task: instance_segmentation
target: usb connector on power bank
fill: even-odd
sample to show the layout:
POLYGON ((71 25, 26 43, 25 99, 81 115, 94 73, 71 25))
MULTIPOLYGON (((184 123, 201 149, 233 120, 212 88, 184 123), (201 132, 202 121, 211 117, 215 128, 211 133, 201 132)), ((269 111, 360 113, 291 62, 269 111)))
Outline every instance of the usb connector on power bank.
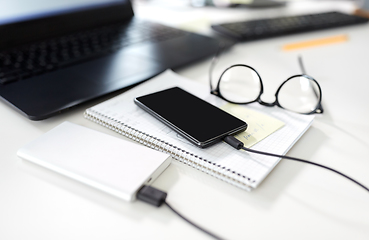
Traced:
POLYGON ((158 189, 148 186, 144 185, 138 192, 137 195, 137 199, 138 199, 145 202, 157 207, 159 207, 165 202, 167 195, 168 194, 158 189))

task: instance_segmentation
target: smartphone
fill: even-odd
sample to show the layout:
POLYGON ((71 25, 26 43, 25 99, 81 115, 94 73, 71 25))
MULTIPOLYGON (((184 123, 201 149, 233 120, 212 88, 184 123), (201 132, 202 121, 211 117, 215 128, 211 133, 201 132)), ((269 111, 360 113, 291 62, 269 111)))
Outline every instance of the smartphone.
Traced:
POLYGON ((205 148, 214 144, 222 140, 224 137, 244 131, 247 127, 247 123, 197 97, 178 87, 175 87, 135 98, 134 102, 140 107, 158 119, 192 143, 201 148, 205 148))

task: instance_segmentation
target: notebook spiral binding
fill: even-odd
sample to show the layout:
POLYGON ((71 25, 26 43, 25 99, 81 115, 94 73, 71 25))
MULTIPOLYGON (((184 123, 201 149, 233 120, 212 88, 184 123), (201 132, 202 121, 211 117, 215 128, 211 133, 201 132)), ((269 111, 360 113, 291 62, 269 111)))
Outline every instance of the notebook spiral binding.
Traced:
POLYGON ((245 176, 212 162, 181 149, 155 137, 147 134, 129 126, 115 119, 113 119, 100 113, 94 111, 88 108, 84 113, 85 118, 105 127, 148 147, 165 153, 169 153, 172 157, 180 162, 206 173, 219 179, 243 189, 249 190, 251 185, 255 181, 245 176))

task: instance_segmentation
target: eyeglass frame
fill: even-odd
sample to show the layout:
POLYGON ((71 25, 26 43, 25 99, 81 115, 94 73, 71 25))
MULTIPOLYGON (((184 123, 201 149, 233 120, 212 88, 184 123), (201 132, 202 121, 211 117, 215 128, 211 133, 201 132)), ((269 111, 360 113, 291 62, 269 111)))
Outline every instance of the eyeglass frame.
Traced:
MULTIPOLYGON (((276 106, 287 110, 289 110, 280 105, 278 99, 278 95, 283 86, 291 79, 297 77, 304 77, 315 82, 318 87, 319 93, 319 97, 318 94, 313 87, 313 89, 316 96, 320 98, 314 110, 310 112, 306 113, 299 113, 302 114, 307 114, 305 115, 314 114, 323 114, 324 110, 321 103, 322 97, 322 92, 321 88, 319 84, 315 79, 308 75, 304 74, 293 75, 283 82, 278 88, 275 94, 275 101, 271 103, 268 103, 261 100, 261 95, 263 94, 264 90, 262 79, 259 73, 255 69, 248 65, 242 64, 236 64, 232 65, 224 70, 220 76, 215 89, 213 89, 212 80, 212 74, 218 54, 213 58, 209 73, 210 93, 221 98, 226 101, 235 104, 249 104, 255 102, 257 102, 262 105, 268 107, 272 107, 276 106), (220 83, 223 76, 227 71, 235 67, 245 67, 249 68, 254 71, 257 75, 259 79, 260 83, 260 92, 256 99, 248 102, 241 103, 232 101, 227 99, 221 94, 220 89, 220 83)), ((305 72, 303 65, 301 56, 299 56, 298 61, 303 73, 305 72)))

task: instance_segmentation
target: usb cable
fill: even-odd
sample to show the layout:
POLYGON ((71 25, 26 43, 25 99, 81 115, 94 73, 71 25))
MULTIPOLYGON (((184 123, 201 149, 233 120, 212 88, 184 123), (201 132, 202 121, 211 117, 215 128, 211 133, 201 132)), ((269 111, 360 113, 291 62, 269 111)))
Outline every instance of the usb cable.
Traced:
POLYGON ((281 155, 259 151, 244 147, 244 144, 233 136, 228 136, 223 139, 227 144, 238 150, 242 149, 243 150, 249 152, 268 156, 284 158, 285 159, 297 161, 306 163, 320 167, 334 172, 350 180, 355 183, 369 192, 369 188, 348 176, 336 170, 326 166, 316 163, 298 158, 281 155))
MULTIPOLYGON (((196 224, 191 221, 185 217, 177 211, 166 201, 167 193, 153 187, 145 185, 138 191, 137 195, 137 199, 141 200, 154 206, 159 207, 164 204, 165 205, 182 219, 203 232, 207 234, 215 239, 220 240, 222 238, 208 231, 196 224)), ((244 147, 244 144, 233 136, 228 136, 223 139, 227 144, 238 150, 242 150, 253 153, 258 154, 275 157, 278 157, 291 160, 302 162, 314 165, 334 172, 350 180, 355 183, 369 192, 368 188, 362 184, 348 176, 336 170, 326 166, 316 163, 298 158, 281 155, 274 154, 255 150, 244 147)))
POLYGON ((223 239, 218 236, 204 229, 198 225, 194 223, 185 217, 177 211, 166 201, 167 193, 155 188, 154 187, 145 185, 138 191, 137 195, 137 199, 150 204, 154 206, 159 207, 164 204, 177 215, 188 223, 205 233, 209 235, 215 239, 219 240, 223 239))

